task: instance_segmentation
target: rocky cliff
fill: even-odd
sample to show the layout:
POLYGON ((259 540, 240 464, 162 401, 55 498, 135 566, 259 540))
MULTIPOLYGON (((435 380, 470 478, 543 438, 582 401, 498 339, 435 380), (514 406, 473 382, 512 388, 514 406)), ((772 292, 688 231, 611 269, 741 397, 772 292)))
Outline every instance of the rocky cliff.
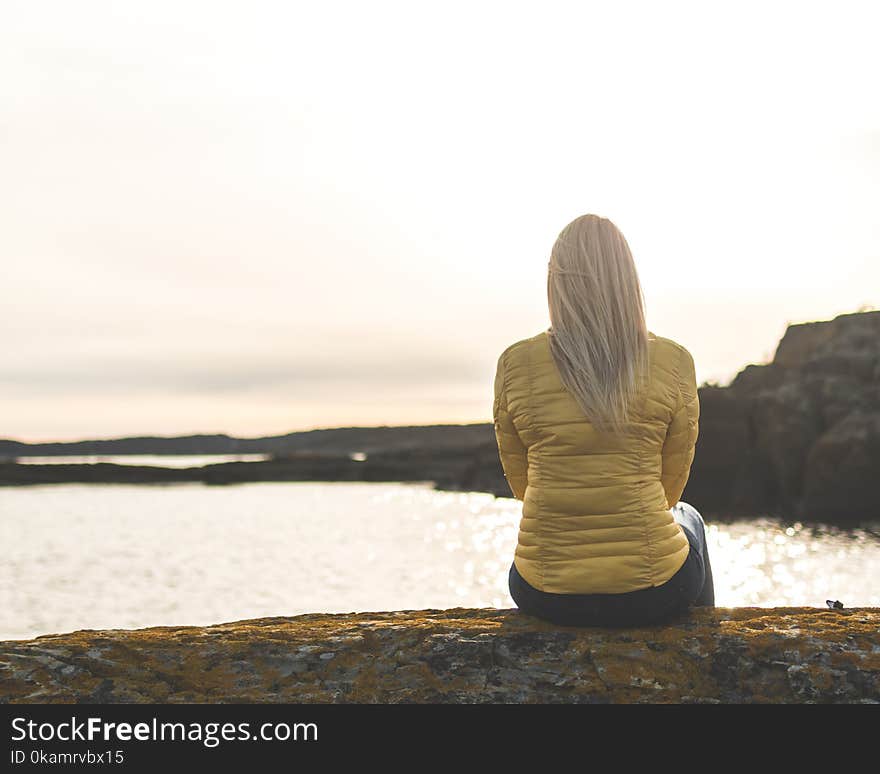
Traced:
POLYGON ((769 512, 800 519, 839 523, 880 518, 880 501, 874 488, 880 477, 880 311, 842 315, 830 321, 789 326, 770 364, 746 366, 727 388, 704 386, 699 391, 701 406, 700 436, 688 486, 683 497, 709 513, 752 514, 769 512))
POLYGON ((157 702, 161 703, 278 702, 440 703, 581 702, 587 703, 880 702, 880 608, 843 610, 738 608, 695 611, 671 626, 637 629, 584 629, 555 627, 510 610, 458 609, 267 618, 207 627, 167 627, 138 630, 87 631, 0 643, 0 702, 157 702))

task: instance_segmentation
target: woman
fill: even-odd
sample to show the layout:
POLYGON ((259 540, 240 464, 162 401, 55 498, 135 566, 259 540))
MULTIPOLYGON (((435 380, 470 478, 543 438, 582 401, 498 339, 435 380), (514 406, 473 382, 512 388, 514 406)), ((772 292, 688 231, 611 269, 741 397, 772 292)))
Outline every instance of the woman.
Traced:
POLYGON ((647 330, 641 286, 627 241, 611 221, 588 213, 564 227, 553 247, 548 272, 548 298, 551 328, 507 347, 498 360, 494 389, 495 432, 504 474, 515 497, 523 502, 518 542, 509 574, 510 595, 522 612, 562 625, 642 625, 665 621, 692 605, 714 606, 714 590, 703 519, 693 506, 679 501, 689 475, 698 433, 699 406, 693 357, 682 345, 647 330))

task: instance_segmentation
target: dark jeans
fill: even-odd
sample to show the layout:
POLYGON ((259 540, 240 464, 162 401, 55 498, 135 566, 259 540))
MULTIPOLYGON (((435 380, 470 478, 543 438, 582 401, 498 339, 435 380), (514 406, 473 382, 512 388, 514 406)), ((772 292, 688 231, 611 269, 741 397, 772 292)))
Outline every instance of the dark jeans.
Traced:
POLYGON ((522 612, 560 625, 577 626, 634 626, 660 623, 681 613, 689 606, 714 606, 714 585, 706 542, 705 525, 700 513, 690 504, 681 501, 671 509, 676 522, 681 525, 690 546, 688 556, 681 568, 666 582, 658 586, 617 594, 564 594, 539 591, 526 582, 512 563, 509 573, 509 589, 512 598, 522 612))

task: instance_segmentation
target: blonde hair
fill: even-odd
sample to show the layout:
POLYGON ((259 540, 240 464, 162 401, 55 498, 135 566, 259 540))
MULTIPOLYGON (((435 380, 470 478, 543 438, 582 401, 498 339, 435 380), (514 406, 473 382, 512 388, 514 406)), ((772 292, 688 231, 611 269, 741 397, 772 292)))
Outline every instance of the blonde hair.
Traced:
POLYGON ((573 396, 590 422, 600 431, 621 432, 631 416, 631 407, 648 373, 648 332, 645 321, 643 292, 629 247, 623 235, 610 220, 590 213, 575 219, 561 231, 553 247, 548 267, 548 301, 551 326, 548 330, 550 349, 564 385, 573 396))

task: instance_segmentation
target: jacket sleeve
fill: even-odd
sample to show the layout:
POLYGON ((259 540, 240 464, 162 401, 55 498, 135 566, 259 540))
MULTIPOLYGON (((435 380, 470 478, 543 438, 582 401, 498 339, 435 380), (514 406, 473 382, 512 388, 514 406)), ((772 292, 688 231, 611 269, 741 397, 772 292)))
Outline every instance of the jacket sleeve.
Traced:
POLYGON ((524 499, 527 482, 528 461, 527 451, 518 434, 508 410, 505 388, 505 354, 502 354, 498 361, 494 385, 494 399, 493 410, 495 434, 500 458, 505 477, 515 498, 520 500, 524 499))
POLYGON ((662 449, 662 471, 661 478, 669 508, 674 507, 680 500, 689 476, 699 430, 699 402, 693 357, 687 350, 682 350, 677 374, 678 388, 677 400, 662 449))

